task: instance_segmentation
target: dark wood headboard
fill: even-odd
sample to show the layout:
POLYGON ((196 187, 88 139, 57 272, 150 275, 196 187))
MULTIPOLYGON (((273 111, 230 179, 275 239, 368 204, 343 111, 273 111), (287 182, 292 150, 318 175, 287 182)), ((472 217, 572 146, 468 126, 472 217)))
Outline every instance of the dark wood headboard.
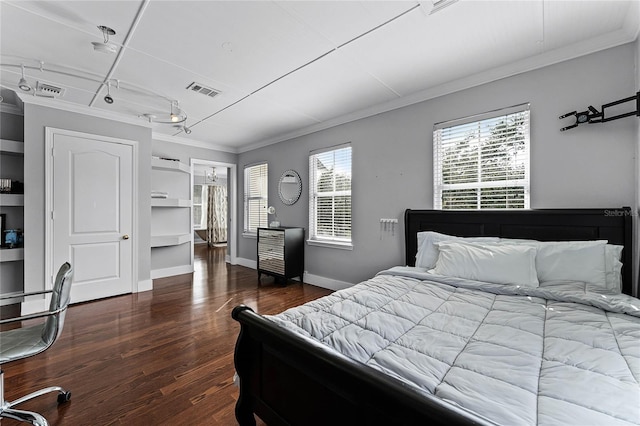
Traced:
POLYGON ((523 238, 544 241, 607 240, 611 244, 624 245, 622 256, 623 267, 622 271, 623 293, 632 294, 632 245, 633 238, 631 209, 627 207, 607 209, 550 209, 528 210, 474 210, 470 211, 450 210, 416 210, 406 209, 405 214, 405 236, 406 264, 414 267, 417 250, 417 231, 434 231, 456 236, 494 236, 506 238, 523 238))

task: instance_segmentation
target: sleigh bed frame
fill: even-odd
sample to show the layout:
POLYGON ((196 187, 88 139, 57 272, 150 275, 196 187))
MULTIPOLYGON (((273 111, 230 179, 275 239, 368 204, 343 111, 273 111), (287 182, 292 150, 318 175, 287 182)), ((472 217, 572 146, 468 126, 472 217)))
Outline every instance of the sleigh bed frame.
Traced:
MULTIPOLYGON (((459 408, 425 392, 421 392, 379 371, 352 360, 313 340, 290 331, 261 316, 243 305, 234 308, 231 316, 242 324, 235 348, 235 365, 240 387, 239 396, 236 406, 236 417, 240 425, 256 425, 254 414, 269 425, 413 425, 418 424, 441 425, 488 425, 493 423, 459 408)), ((622 291, 631 295, 632 281, 632 214, 629 208, 607 209, 557 209, 514 211, 466 211, 406 210, 404 215, 406 264, 413 267, 417 250, 417 232, 428 230, 459 236, 495 236, 507 238, 523 238, 549 241, 606 239, 611 244, 623 245, 622 291)))

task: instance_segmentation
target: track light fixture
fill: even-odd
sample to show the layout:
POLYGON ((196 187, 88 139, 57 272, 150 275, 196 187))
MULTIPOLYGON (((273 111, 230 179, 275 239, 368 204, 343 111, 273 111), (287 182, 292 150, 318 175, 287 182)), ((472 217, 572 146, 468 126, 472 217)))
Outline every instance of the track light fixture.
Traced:
POLYGON ((109 81, 105 84, 107 84, 107 89, 108 93, 107 94, 104 98, 104 101, 109 104, 112 104, 114 101, 110 94, 110 90, 111 82, 109 81))
POLYGON ((24 66, 25 65, 21 64, 22 75, 18 83, 18 87, 23 91, 28 92, 30 92, 32 88, 31 87, 28 83, 25 78, 24 70, 24 66))
POLYGON ((179 110, 178 101, 173 101, 171 104, 170 119, 172 123, 176 123, 180 122, 185 121, 186 118, 181 120, 182 117, 179 115, 174 113, 174 105, 176 105, 179 112, 179 110))
POLYGON ((183 125, 183 131, 187 134, 191 134, 192 132, 192 130, 188 127, 185 125, 183 125))

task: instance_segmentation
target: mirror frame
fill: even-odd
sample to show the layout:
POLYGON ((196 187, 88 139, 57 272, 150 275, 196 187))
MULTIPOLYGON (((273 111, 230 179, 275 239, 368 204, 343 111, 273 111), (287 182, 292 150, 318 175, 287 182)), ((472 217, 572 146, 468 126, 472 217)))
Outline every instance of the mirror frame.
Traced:
POLYGON ((283 204, 288 205, 292 205, 296 203, 300 197, 302 190, 302 184, 300 176, 295 170, 289 169, 284 172, 281 176, 278 183, 278 194, 283 204), (283 193, 283 185, 297 185, 297 188, 295 192, 291 197, 287 198, 283 193), (285 178, 295 178, 297 182, 284 182, 285 178))

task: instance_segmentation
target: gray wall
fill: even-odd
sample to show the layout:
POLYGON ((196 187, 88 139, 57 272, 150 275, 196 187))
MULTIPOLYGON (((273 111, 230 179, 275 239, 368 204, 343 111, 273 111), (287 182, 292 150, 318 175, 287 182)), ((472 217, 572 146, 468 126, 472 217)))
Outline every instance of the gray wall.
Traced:
MULTIPOLYGON (((638 124, 630 118, 603 124, 584 125, 565 133, 558 130, 572 121, 558 120, 560 114, 603 104, 635 93, 634 61, 637 45, 632 43, 483 85, 241 154, 238 160, 239 190, 238 211, 242 212, 243 166, 265 160, 269 165, 269 204, 276 207, 282 225, 308 227, 308 155, 310 150, 351 141, 353 148, 353 251, 306 246, 305 261, 308 273, 338 281, 355 283, 370 277, 381 269, 405 263, 403 247, 403 213, 406 208, 433 208, 432 130, 434 123, 471 115, 526 102, 531 102, 531 208, 539 208, 632 206, 635 202, 637 185, 634 181, 636 162, 634 155, 638 142, 638 124), (285 206, 278 200, 276 184, 280 174, 290 168, 297 170, 303 179, 303 195, 294 206, 285 206), (400 231, 393 237, 387 234, 381 240, 379 218, 398 218, 400 231)), ((256 260, 256 239, 240 238, 239 257, 256 260)), ((238 233, 242 232, 242 223, 238 223, 238 233)))
POLYGON ((138 281, 150 280, 150 199, 148 195, 151 190, 151 129, 37 105, 24 104, 25 175, 25 254, 26 264, 24 277, 25 281, 25 291, 36 291, 44 287, 45 277, 44 265, 45 257, 45 128, 50 127, 138 141, 138 193, 139 197, 138 236, 138 281))

